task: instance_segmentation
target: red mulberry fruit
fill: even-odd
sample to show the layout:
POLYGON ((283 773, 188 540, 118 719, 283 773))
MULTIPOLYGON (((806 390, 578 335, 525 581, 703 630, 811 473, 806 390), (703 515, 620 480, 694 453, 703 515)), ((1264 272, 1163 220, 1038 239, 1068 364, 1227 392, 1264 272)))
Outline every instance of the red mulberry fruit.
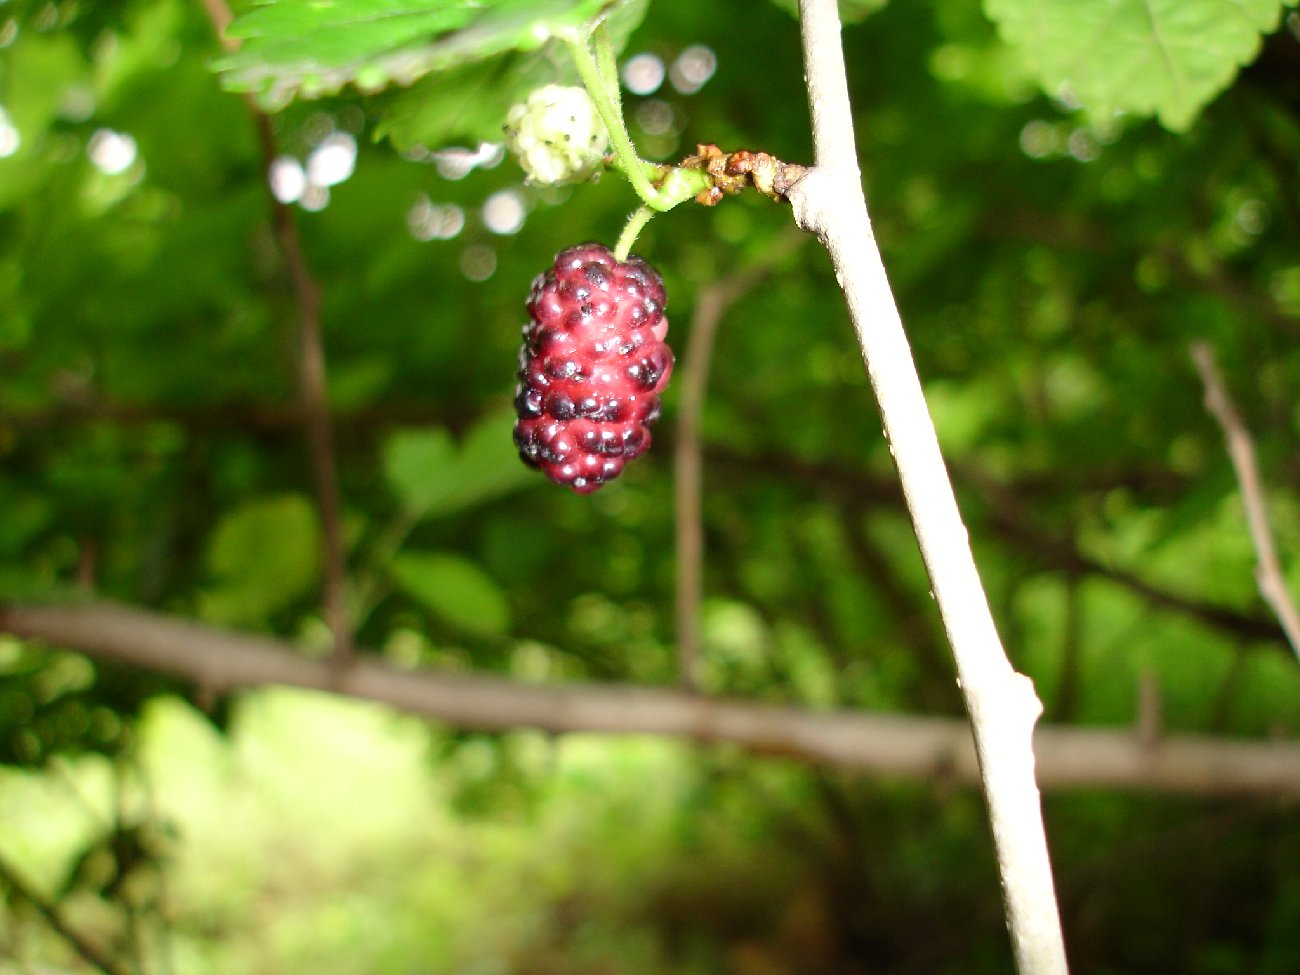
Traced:
POLYGON ((664 315, 666 295, 661 276, 635 254, 620 263, 606 247, 591 242, 558 253, 552 268, 536 278, 527 305, 529 320, 524 329, 515 405, 518 418, 513 435, 523 462, 579 493, 590 493, 620 474, 626 462, 643 453, 652 442, 648 426, 660 416, 660 393, 666 386, 673 368, 673 354, 663 340, 669 325, 664 315))

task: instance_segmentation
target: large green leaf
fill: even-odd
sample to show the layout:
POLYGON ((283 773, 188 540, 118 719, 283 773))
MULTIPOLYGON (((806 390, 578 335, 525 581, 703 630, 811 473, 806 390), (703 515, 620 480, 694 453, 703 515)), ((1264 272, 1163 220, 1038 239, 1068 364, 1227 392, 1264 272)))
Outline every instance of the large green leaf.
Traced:
MULTIPOLYGON (((0 152, 0 211, 26 198, 43 178, 48 178, 48 167, 39 150, 47 128, 59 118, 63 93, 74 85, 83 84, 87 70, 71 39, 62 35, 46 36, 26 33, 7 50, 0 71, 3 87, 0 91, 0 142, 14 137, 16 143, 0 152)), ((5 323, 9 310, 7 301, 5 311, 0 313, 0 346, 15 344, 25 330, 5 323)))
POLYGON ((299 494, 253 500, 222 518, 213 535, 206 560, 216 584, 204 593, 201 607, 204 618, 224 623, 247 624, 263 621, 266 616, 307 592, 318 578, 320 559, 318 521, 311 503, 299 494))
POLYGON ((407 85, 432 72, 450 69, 512 51, 535 51, 552 38, 574 31, 623 4, 623 0, 271 0, 235 20, 228 33, 243 42, 239 50, 218 63, 229 89, 256 92, 265 105, 281 105, 298 95, 310 97, 333 92, 350 83, 370 92, 394 83, 407 85))
POLYGON ((408 510, 422 518, 452 513, 501 495, 536 479, 520 462, 511 440, 512 415, 503 413, 488 417, 469 432, 459 450, 454 447, 449 435, 441 429, 403 431, 393 435, 384 448, 384 467, 389 483, 408 510))
POLYGON ((500 636, 509 630, 509 607, 504 594, 496 582, 475 564, 461 557, 447 553, 421 553, 409 552, 398 554, 390 564, 389 571, 396 584, 409 595, 437 616, 465 631, 480 636, 500 636))
POLYGON ((1052 95, 1065 91, 1093 113, 1104 116, 1118 111, 1157 116, 1169 130, 1184 131, 1203 107, 1230 83, 1238 68, 1258 54, 1261 35, 1277 28, 1284 5, 1280 0, 985 0, 985 12, 996 22, 1003 40, 1015 48, 1038 82, 1052 95))
POLYGON ((486 141, 500 141, 507 106, 523 100, 532 89, 551 82, 568 83, 574 81, 566 75, 571 69, 563 59, 549 57, 546 50, 467 64, 427 76, 392 99, 376 129, 376 137, 389 139, 400 151, 419 146, 435 148, 456 144, 474 145, 486 141))
POLYGON ((383 463, 388 482, 408 510, 419 513, 427 510, 452 488, 453 473, 451 469, 455 462, 455 446, 447 430, 435 429, 399 431, 389 438, 383 451, 383 463))
MULTIPOLYGON (((390 100, 376 129, 376 137, 388 138, 402 151, 417 146, 437 148, 453 144, 470 144, 501 139, 505 108, 524 99, 531 90, 547 83, 579 84, 578 75, 567 52, 549 46, 530 52, 514 51, 500 58, 470 62, 428 75, 390 100)), ((606 16, 615 51, 622 51, 629 35, 642 21, 650 0, 624 0, 606 16)))

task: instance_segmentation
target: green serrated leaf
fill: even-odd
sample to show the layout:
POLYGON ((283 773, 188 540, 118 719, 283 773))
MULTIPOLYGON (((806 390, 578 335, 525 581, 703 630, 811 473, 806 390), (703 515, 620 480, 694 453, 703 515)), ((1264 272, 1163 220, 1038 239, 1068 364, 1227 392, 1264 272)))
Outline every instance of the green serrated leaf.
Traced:
POLYGON ((254 623, 307 592, 317 580, 320 564, 319 532, 315 511, 308 500, 295 494, 252 501, 222 518, 211 539, 206 561, 215 583, 204 595, 201 610, 205 618, 225 623, 254 623))
POLYGON ((217 62, 228 89, 256 92, 266 105, 283 105, 296 96, 309 97, 332 93, 351 83, 371 92, 392 84, 409 85, 431 72, 447 70, 512 51, 534 52, 552 38, 578 29, 623 5, 624 0, 271 0, 235 20, 228 33, 244 41, 239 51, 217 62))
MULTIPOLYGON (((499 58, 475 62, 432 74, 393 96, 376 128, 376 138, 387 138, 401 151, 417 147, 438 148, 456 144, 471 145, 501 140, 505 108, 524 100, 530 91, 547 84, 580 85, 576 69, 566 51, 549 45, 531 53, 513 52, 499 58)), ((624 0, 609 12, 607 19, 614 51, 622 51, 632 31, 643 21, 650 0, 624 0)))
POLYGON ((1259 50, 1262 35, 1277 28, 1284 5, 1280 0, 985 0, 985 11, 996 23, 1003 40, 1017 51, 1037 81, 1052 95, 1065 91, 1095 115, 1105 116, 1122 111, 1157 116, 1165 127, 1177 132, 1187 129, 1203 107, 1230 83, 1238 68, 1252 60, 1259 50))
POLYGON ((400 431, 391 436, 384 447, 383 466, 388 480, 404 507, 415 512, 424 512, 453 487, 451 466, 455 455, 455 448, 448 432, 441 429, 400 431))
POLYGON ((489 500, 536 481, 535 475, 521 463, 512 438, 512 431, 515 420, 512 413, 501 413, 485 419, 469 431, 458 454, 454 470, 455 488, 428 510, 428 514, 444 515, 489 500))
POLYGON ((484 419, 469 432, 459 450, 453 447, 450 436, 443 430, 404 431, 391 437, 384 452, 384 465, 390 483, 406 508, 421 518, 444 515, 465 509, 523 486, 532 480, 530 473, 520 462, 511 440, 512 414, 502 413, 484 419))
POLYGON ((549 82, 565 83, 572 80, 568 73, 576 74, 564 60, 556 60, 543 51, 468 64, 431 75, 393 97, 376 129, 376 138, 387 138, 401 151, 418 146, 437 148, 455 144, 475 145, 487 141, 501 141, 505 107, 521 100, 533 89, 549 82))
POLYGON ((474 563, 452 554, 407 552, 395 557, 389 567, 390 576, 400 588, 434 614, 466 632, 481 636, 499 636, 508 632, 510 624, 509 606, 500 587, 474 563))

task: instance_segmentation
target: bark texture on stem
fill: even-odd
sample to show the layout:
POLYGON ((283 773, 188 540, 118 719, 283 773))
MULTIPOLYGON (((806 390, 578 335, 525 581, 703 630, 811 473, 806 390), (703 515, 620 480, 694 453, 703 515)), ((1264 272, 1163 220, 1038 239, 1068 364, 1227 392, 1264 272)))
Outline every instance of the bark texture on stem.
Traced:
POLYGON ((881 256, 872 232, 858 167, 836 0, 801 0, 801 23, 815 147, 815 168, 788 193, 799 226, 817 235, 827 248, 848 304, 910 514, 956 664, 958 678, 969 713, 1001 876, 1013 949, 1020 975, 1061 975, 1067 967, 1035 773, 1031 734, 1042 709, 1029 679, 1015 672, 1006 658, 989 609, 881 256))

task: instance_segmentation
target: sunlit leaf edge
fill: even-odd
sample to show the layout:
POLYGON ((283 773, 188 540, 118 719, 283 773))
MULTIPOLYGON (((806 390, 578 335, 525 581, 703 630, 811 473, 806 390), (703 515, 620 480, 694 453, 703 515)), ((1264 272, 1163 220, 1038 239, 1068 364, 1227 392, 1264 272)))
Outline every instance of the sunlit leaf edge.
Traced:
POLYGON ((1095 117, 1110 117, 1120 112, 1155 117, 1171 132, 1188 130, 1202 110, 1230 84, 1237 71, 1257 55, 1264 36, 1277 28, 1284 9, 1294 6, 1295 0, 1182 0, 1170 4, 1131 3, 1150 32, 1139 37, 1124 30, 1123 2, 1091 5, 1064 0, 984 0, 985 13, 997 25, 1000 38, 1017 54, 1047 95, 1066 94, 1095 117), (1231 18, 1236 31, 1218 29, 1188 30, 1188 23, 1231 18), (1176 19, 1193 42, 1181 45, 1176 19), (1218 51, 1207 41, 1212 37, 1218 42, 1218 51), (1132 55, 1137 48, 1153 52, 1132 55), (1173 55, 1182 49, 1182 61, 1173 55), (1128 61, 1120 55, 1130 50, 1128 61), (1105 15, 1092 24, 1098 13, 1105 15))
MULTIPOLYGON (((514 51, 533 52, 558 37, 577 32, 602 18, 617 19, 625 33, 644 16, 647 0, 550 0, 550 11, 535 12, 539 4, 516 0, 498 0, 490 4, 476 3, 477 16, 429 43, 411 44, 400 30, 395 44, 367 43, 364 32, 354 32, 355 55, 322 57, 320 33, 349 26, 324 20, 316 25, 300 20, 289 33, 266 32, 265 5, 254 9, 231 24, 228 36, 247 39, 239 50, 212 63, 227 90, 254 94, 265 109, 279 109, 298 97, 313 98, 335 94, 350 84, 366 95, 394 86, 408 87, 427 75, 514 51)), ((407 13, 418 18, 422 12, 418 6, 407 13)))

